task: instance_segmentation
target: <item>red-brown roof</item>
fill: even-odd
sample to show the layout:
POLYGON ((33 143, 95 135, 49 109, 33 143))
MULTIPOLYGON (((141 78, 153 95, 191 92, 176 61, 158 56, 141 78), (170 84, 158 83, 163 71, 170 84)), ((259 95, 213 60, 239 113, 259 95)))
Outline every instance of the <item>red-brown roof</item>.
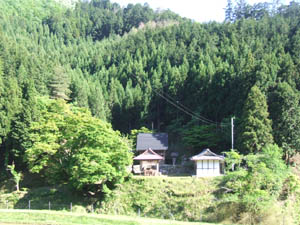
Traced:
POLYGON ((163 157, 156 153, 151 149, 150 148, 148 149, 141 154, 134 158, 134 160, 140 160, 144 161, 149 160, 163 160, 163 157))

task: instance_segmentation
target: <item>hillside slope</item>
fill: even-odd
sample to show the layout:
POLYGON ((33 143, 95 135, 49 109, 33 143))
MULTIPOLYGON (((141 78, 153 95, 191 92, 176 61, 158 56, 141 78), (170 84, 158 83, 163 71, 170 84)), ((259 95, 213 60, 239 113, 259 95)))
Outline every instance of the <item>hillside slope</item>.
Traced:
MULTIPOLYGON (((0 132, 2 141, 2 158, 12 161, 15 157, 22 156, 24 149, 22 145, 22 129, 37 117, 31 113, 26 119, 22 117, 30 104, 34 108, 34 102, 28 103, 36 96, 51 96, 54 88, 60 88, 66 92, 69 103, 88 108, 94 116, 112 123, 113 127, 125 133, 142 126, 152 127, 158 131, 168 132, 170 136, 170 144, 183 142, 185 149, 194 150, 181 153, 190 155, 205 147, 212 147, 216 154, 230 148, 230 117, 236 116, 236 137, 240 131, 239 126, 244 103, 251 88, 256 84, 271 104, 271 98, 280 83, 286 83, 298 96, 300 85, 299 41, 300 37, 299 26, 300 4, 296 3, 278 7, 275 14, 268 5, 253 6, 247 15, 241 8, 241 18, 234 18, 229 22, 200 24, 184 19, 169 11, 156 12, 147 5, 129 5, 123 8, 108 1, 98 0, 80 3, 74 8, 67 8, 53 1, 39 1, 39 5, 30 0, 7 1, 1 0, 0 7, 2 12, 0 24, 0 73, 2 80, 0 84, 2 101, 1 106, 2 111, 0 132), (185 139, 181 140, 189 130, 194 130, 194 141, 204 136, 208 138, 197 143, 185 139), (52 86, 59 79, 60 87, 52 86)), ((274 128, 278 127, 278 109, 274 109, 270 113, 274 128)), ((278 138, 275 143, 282 144, 278 138)))

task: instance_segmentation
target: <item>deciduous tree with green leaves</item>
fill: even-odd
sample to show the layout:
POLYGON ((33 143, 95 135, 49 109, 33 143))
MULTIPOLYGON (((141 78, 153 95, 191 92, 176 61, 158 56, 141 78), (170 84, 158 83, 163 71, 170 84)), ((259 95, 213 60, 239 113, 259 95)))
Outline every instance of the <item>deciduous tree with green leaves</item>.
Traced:
POLYGON ((137 135, 140 133, 152 133, 154 132, 145 127, 141 127, 140 129, 134 129, 130 131, 130 133, 129 138, 132 144, 132 149, 136 150, 134 149, 136 149, 137 139, 137 135))
POLYGON ((260 215, 274 203, 279 197, 282 192, 284 185, 284 183, 290 175, 286 165, 282 159, 283 151, 276 145, 269 144, 262 147, 262 149, 256 154, 251 153, 247 155, 242 155, 235 151, 233 151, 226 153, 225 161, 228 165, 235 163, 236 166, 234 171, 229 167, 220 184, 221 200, 220 206, 229 207, 235 205, 237 209, 232 216, 237 218, 245 212, 250 213, 250 224, 257 224, 260 219, 260 215))
POLYGON ((91 116, 87 110, 69 105, 62 100, 40 100, 41 118, 36 122, 32 123, 31 130, 31 136, 32 146, 26 150, 25 158, 31 171, 45 176, 46 180, 51 183, 70 183, 74 189, 82 191, 107 192, 117 184, 123 181, 129 174, 127 168, 132 162, 132 157, 127 139, 123 138, 119 132, 113 130, 109 124, 91 116))
POLYGON ((182 138, 184 143, 187 147, 198 151, 205 148, 211 148, 216 149, 222 140, 221 137, 220 132, 217 130, 216 125, 205 125, 195 126, 194 124, 194 126, 186 128, 183 132, 183 138, 182 138))
POLYGON ((22 173, 21 172, 17 172, 15 169, 15 165, 13 162, 12 165, 8 165, 7 167, 8 169, 11 173, 13 177, 13 179, 16 184, 16 189, 18 192, 20 188, 20 184, 19 186, 22 177, 22 173))

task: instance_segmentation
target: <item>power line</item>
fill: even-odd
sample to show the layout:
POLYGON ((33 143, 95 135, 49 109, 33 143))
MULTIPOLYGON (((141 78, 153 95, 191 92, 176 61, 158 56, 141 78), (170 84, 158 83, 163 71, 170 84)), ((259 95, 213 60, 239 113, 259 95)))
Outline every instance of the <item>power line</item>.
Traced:
POLYGON ((179 106, 180 106, 194 115, 201 118, 201 119, 205 120, 210 123, 216 124, 218 122, 213 121, 202 116, 198 114, 197 114, 191 110, 191 109, 186 106, 182 104, 178 101, 177 101, 169 95, 168 94, 163 92, 164 91, 160 91, 169 98, 176 102, 179 106))
MULTIPOLYGON (((188 115, 189 115, 205 123, 210 124, 216 125, 218 124, 222 126, 228 126, 229 124, 226 125, 225 123, 219 123, 208 119, 202 116, 197 114, 190 109, 184 105, 175 100, 170 96, 165 93, 162 93, 158 92, 155 88, 151 89, 158 95, 162 98, 166 100, 169 103, 175 107, 188 115), (165 96, 164 95, 164 94, 168 96, 167 97, 165 96)), ((137 81, 138 83, 142 85, 141 81, 136 77, 137 76, 132 75, 137 81)))
MULTIPOLYGON (((162 95, 162 94, 158 92, 154 89, 153 90, 154 92, 161 97, 171 104, 175 107, 187 114, 198 119, 199 120, 205 123, 212 124, 212 123, 213 122, 209 122, 205 120, 204 120, 193 113, 191 113, 187 111, 183 108, 178 105, 178 104, 171 101, 166 97, 162 95)), ((217 124, 215 123, 214 123, 213 124, 217 124)))
POLYGON ((182 111, 189 115, 190 115, 195 118, 203 122, 209 124, 218 125, 225 127, 231 125, 228 123, 229 124, 223 123, 219 123, 215 121, 210 120, 198 114, 197 114, 190 109, 184 105, 175 100, 169 96, 169 98, 173 99, 173 101, 169 99, 161 93, 155 91, 155 89, 152 90, 171 104, 182 111))

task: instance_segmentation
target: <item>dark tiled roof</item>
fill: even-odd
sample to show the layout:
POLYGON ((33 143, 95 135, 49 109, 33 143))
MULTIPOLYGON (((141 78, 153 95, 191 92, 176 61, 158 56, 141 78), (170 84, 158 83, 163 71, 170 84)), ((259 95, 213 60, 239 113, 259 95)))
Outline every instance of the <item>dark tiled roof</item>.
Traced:
POLYGON ((136 150, 145 150, 150 148, 153 150, 167 150, 168 148, 168 134, 166 133, 153 133, 155 134, 147 133, 139 133, 137 136, 137 143, 136 150))

